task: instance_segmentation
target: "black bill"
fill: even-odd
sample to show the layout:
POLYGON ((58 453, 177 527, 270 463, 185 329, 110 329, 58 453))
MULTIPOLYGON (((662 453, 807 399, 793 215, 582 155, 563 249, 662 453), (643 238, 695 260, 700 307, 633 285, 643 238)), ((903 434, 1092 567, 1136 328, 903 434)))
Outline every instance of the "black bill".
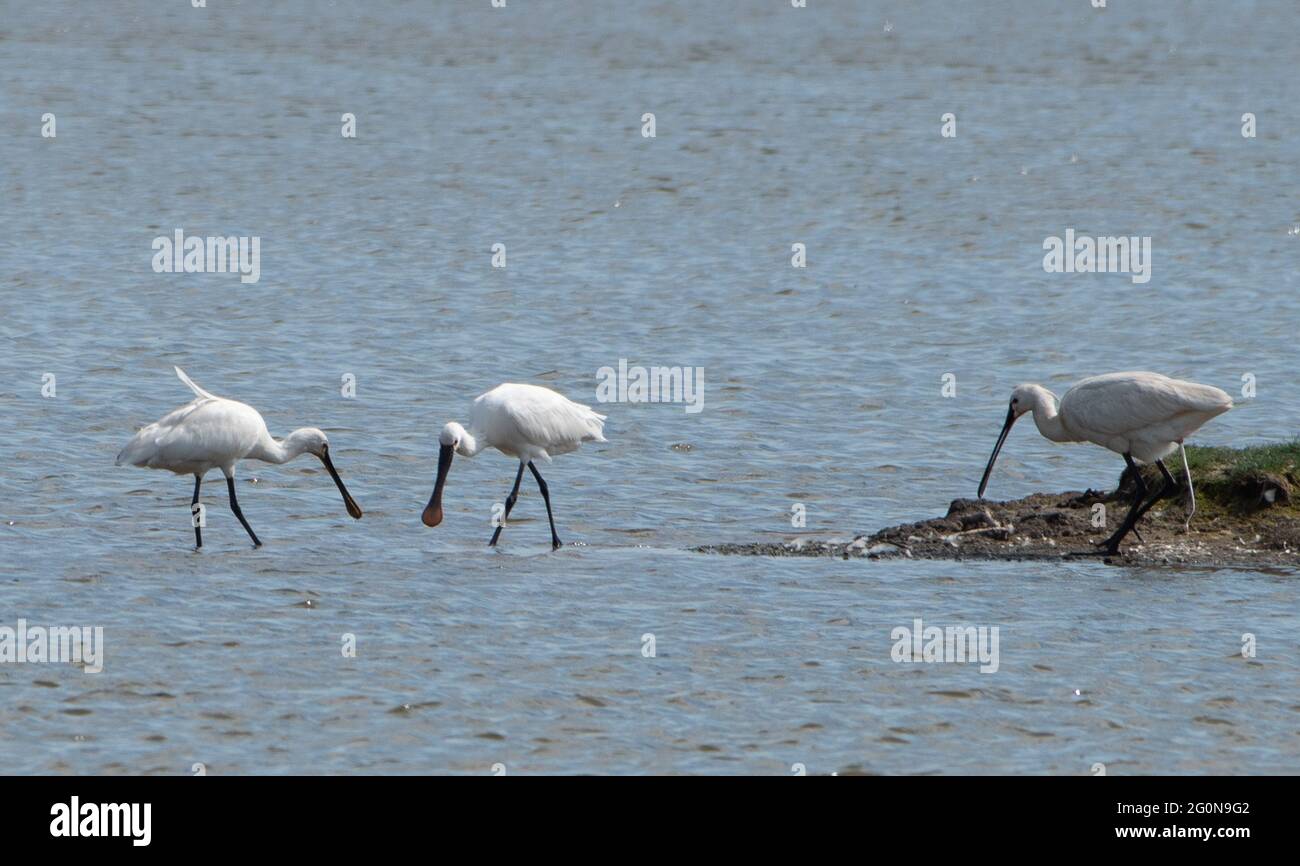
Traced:
POLYGON ((1017 417, 1013 408, 1009 407, 1005 422, 989 460, 978 488, 977 496, 982 499, 993 467, 1001 449, 1017 417))
POLYGON ((444 486, 454 454, 454 448, 450 445, 441 445, 434 489, 430 499, 422 514, 422 521, 426 526, 435 527, 440 524, 443 518, 442 501, 442 495, 444 486))
POLYGON ((333 479, 341 494, 349 515, 355 519, 359 519, 363 516, 363 512, 350 494, 330 458, 328 450, 322 452, 321 459, 333 479))

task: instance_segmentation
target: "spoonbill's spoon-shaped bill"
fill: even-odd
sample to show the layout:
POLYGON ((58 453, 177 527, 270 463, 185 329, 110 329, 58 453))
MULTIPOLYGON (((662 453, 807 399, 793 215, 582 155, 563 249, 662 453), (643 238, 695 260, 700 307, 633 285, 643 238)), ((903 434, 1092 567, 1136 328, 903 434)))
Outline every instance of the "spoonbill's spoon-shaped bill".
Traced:
MULTIPOLYGON (((1031 411, 1038 430, 1045 438, 1057 442, 1091 442, 1122 455, 1137 481, 1138 495, 1120 529, 1102 544, 1107 553, 1117 553, 1119 543, 1154 502, 1174 493, 1177 486, 1162 459, 1183 446, 1183 440, 1216 416, 1233 408, 1231 396, 1217 388, 1148 372, 1122 372, 1091 377, 1078 382, 1059 399, 1044 387, 1033 384, 1018 385, 1013 391, 1005 421, 980 482, 977 495, 982 498, 997 458, 1016 419, 1031 411), (1156 464, 1164 477, 1162 487, 1149 502, 1143 502, 1148 491, 1133 461, 1156 464)), ((1191 490, 1190 470, 1186 476, 1191 490)))
POLYGON ((550 462, 553 456, 574 451, 585 441, 605 442, 602 425, 606 417, 547 388, 526 384, 505 383, 477 397, 470 409, 468 429, 457 422, 448 422, 440 433, 438 466, 432 495, 422 513, 422 522, 429 527, 437 527, 443 520, 443 491, 455 454, 470 457, 489 447, 518 460, 519 466, 513 488, 505 503, 504 516, 492 535, 490 545, 495 545, 517 498, 524 471, 528 469, 534 477, 546 505, 554 550, 562 545, 555 529, 548 488, 533 460, 550 462))
MULTIPOLYGON (((139 430, 116 458, 116 463, 194 475, 195 485, 192 506, 197 505, 203 476, 211 469, 220 468, 226 478, 231 508, 256 546, 262 545, 239 509, 234 484, 234 466, 240 459, 254 459, 281 465, 304 453, 312 454, 320 459, 338 488, 349 515, 355 519, 362 518, 362 510, 351 496, 331 459, 328 438, 319 428, 300 428, 278 442, 271 437, 260 413, 246 404, 216 396, 199 387, 177 366, 176 374, 195 394, 194 400, 139 430)), ((196 547, 202 547, 201 527, 195 526, 196 547)))
POLYGON ((422 522, 429 527, 435 527, 443 521, 442 496, 446 478, 454 456, 454 445, 446 444, 440 444, 438 464, 434 489, 430 500, 422 514, 422 522))

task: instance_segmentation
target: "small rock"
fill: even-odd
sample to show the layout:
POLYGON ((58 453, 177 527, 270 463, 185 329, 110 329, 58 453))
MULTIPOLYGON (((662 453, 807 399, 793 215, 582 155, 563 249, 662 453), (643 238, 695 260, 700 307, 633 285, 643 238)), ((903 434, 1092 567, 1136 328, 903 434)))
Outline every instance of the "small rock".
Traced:
POLYGON ((985 507, 977 512, 961 515, 960 522, 962 530, 970 530, 985 527, 993 527, 998 525, 996 521, 985 507))
POLYGON ((946 517, 950 518, 958 516, 961 512, 965 512, 974 509, 983 509, 984 507, 982 500, 975 500, 960 498, 951 501, 946 517))

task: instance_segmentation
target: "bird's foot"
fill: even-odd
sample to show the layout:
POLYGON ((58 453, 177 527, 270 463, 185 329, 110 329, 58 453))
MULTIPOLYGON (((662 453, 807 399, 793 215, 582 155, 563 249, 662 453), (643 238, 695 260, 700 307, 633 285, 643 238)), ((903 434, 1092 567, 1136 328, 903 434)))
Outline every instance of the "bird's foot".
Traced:
POLYGON ((1093 550, 1073 551, 1065 555, 1072 557, 1099 556, 1105 557, 1120 555, 1119 546, 1119 539, 1113 536, 1101 541, 1093 542, 1093 550))
POLYGON ((1105 556, 1116 556, 1120 555, 1119 545, 1122 538, 1121 534, 1117 533, 1104 540, 1094 543, 1099 554, 1105 556))
POLYGON ((562 545, 562 543, 558 537, 553 537, 552 542, 552 550, 558 550, 562 545))

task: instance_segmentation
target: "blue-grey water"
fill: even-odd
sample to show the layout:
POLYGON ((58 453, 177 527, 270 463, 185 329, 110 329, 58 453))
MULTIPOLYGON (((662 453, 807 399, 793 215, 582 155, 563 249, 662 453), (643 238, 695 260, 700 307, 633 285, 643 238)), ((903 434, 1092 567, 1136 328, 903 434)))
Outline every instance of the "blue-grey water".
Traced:
MULTIPOLYGON (((767 559, 693 554, 700 543, 838 537, 943 513, 952 498, 973 495, 1014 384, 1033 380, 1059 391, 1086 374, 1146 368, 1239 391, 1253 381, 1256 404, 1212 421, 1195 441, 1232 445, 1289 439, 1300 430, 1297 158, 1300 22, 1289 0, 1132 3, 812 0, 801 10, 785 2, 324 2, 93 2, 0 2, 0 622, 103 627, 103 672, 65 664, 0 663, 0 771, 21 773, 365 773, 789 773, 793 772, 1090 774, 1300 772, 1300 587, 1294 570, 1120 569, 1095 562, 995 563, 767 559), (595 404, 598 368, 628 363, 704 368, 705 406, 604 403, 607 439, 544 466, 565 548, 552 554, 540 497, 529 479, 498 550, 487 549, 492 507, 508 493, 515 464, 494 451, 453 464, 442 527, 422 526, 442 426, 499 381, 532 381, 595 404), (254 551, 228 508, 219 472, 207 478, 205 547, 193 551, 187 477, 112 465, 134 430, 188 400, 173 363, 210 391, 257 406, 275 435, 319 425, 366 517, 354 523, 316 460, 239 467, 240 505, 266 546, 254 551), (260 237, 261 277, 154 273, 152 240, 176 231, 260 237), (1065 232, 1152 237, 1153 275, 1044 273, 1042 242, 1065 232), (914 621, 999 627, 1000 665, 894 663, 891 631, 914 621), (807 268, 791 267, 793 243, 806 244, 807 268), (356 115, 356 138, 341 135, 342 114, 356 115)), ((989 490, 995 498, 1114 484, 1122 461, 1095 446, 1054 446, 1023 424, 1013 432, 989 490)))

